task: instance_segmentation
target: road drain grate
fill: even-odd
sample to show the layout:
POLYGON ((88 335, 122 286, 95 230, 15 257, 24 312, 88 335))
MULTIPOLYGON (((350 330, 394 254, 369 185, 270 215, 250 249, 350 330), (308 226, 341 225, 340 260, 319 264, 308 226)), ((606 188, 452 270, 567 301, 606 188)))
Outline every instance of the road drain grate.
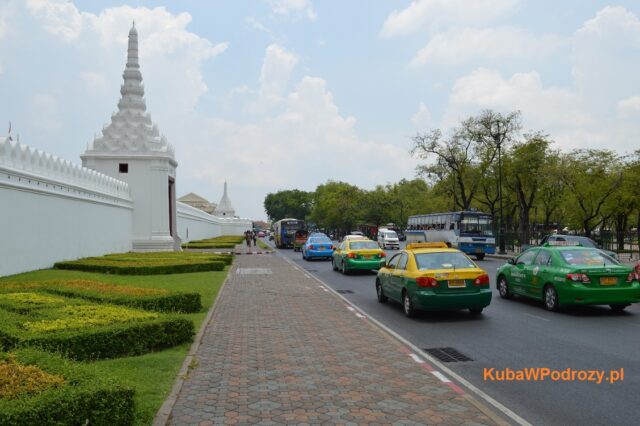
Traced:
POLYGON ((424 351, 435 357, 439 360, 443 362, 459 362, 474 361, 471 358, 461 353, 454 348, 448 347, 444 347, 440 348, 424 348, 424 351))
POLYGON ((352 294, 355 293, 351 290, 336 290, 338 293, 343 294, 352 294))

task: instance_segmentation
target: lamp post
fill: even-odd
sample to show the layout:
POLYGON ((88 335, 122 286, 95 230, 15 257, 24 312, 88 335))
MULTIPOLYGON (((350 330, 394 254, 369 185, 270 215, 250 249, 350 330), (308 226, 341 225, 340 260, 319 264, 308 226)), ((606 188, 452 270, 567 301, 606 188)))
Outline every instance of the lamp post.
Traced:
POLYGON ((503 210, 502 177, 501 147, 506 135, 503 122, 495 121, 491 123, 491 134, 497 147, 498 153, 498 178, 499 180, 498 185, 499 207, 500 211, 499 228, 499 254, 506 254, 506 248, 504 230, 503 210))

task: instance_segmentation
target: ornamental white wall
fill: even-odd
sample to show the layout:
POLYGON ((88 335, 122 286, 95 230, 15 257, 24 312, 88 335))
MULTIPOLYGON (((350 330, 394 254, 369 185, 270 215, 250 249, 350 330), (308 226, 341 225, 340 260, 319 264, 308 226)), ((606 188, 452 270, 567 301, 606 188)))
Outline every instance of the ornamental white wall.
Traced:
POLYGON ((252 230, 252 221, 247 219, 231 218, 222 218, 211 215, 203 211, 183 203, 177 201, 177 224, 179 235, 183 242, 205 239, 223 235, 241 235, 247 230, 252 230))
POLYGON ((130 251, 132 246, 132 217, 133 203, 126 183, 23 145, 0 138, 0 222, 3 229, 0 246, 0 276, 8 275, 52 266, 56 261, 130 251))

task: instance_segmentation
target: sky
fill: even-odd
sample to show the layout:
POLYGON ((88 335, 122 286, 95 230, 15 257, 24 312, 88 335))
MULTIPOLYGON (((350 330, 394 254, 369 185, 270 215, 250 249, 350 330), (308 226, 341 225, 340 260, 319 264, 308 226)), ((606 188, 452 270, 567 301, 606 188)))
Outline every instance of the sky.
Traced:
POLYGON ((347 182, 366 189, 415 177, 417 159, 410 157, 411 136, 437 128, 447 133, 463 119, 489 108, 502 113, 521 110, 524 130, 545 132, 557 148, 566 152, 578 148, 608 148, 623 154, 640 148, 640 1, 550 0, 232 0, 129 1, 93 0, 0 0, 0 134, 4 136, 12 122, 12 136, 22 143, 75 162, 116 111, 125 63, 128 30, 135 19, 140 41, 140 60, 148 112, 175 149, 178 165, 176 182, 178 197, 192 191, 217 203, 227 180, 230 199, 239 216, 256 220, 266 219, 262 200, 269 193, 293 188, 310 191, 330 179, 347 182))

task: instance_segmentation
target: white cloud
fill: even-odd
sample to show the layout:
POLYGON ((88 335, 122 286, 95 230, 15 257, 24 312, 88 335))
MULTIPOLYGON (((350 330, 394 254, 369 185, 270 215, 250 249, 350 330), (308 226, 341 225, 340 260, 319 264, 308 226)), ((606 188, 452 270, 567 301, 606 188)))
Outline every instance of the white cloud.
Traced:
POLYGON ((310 0, 266 0, 275 14, 296 18, 305 17, 311 21, 315 21, 317 17, 310 0))
POLYGON ((552 35, 537 36, 522 29, 510 27, 476 29, 470 28, 461 30, 457 28, 435 35, 424 48, 419 51, 410 62, 410 67, 417 67, 425 64, 447 66, 480 60, 494 60, 502 58, 527 57, 535 57, 542 56, 552 51, 556 48, 564 44, 560 38, 552 35))
POLYGON ((281 103, 290 80, 291 73, 298 62, 297 56, 284 48, 276 44, 271 44, 266 49, 259 79, 260 84, 259 95, 259 99, 247 105, 246 110, 255 113, 261 113, 267 111, 281 103))
POLYGON ((431 122, 432 118, 429 110, 422 100, 419 104, 418 109, 415 114, 411 118, 411 122, 417 127, 422 130, 428 127, 432 124, 431 122))
POLYGON ((31 119, 30 124, 40 128, 47 132, 55 132, 61 128, 61 121, 59 115, 59 109, 57 100, 53 95, 40 93, 33 96, 31 100, 30 111, 31 109, 31 119))
POLYGON ((518 0, 414 0, 409 6, 401 10, 395 10, 386 18, 380 33, 381 37, 393 37, 405 35, 425 30, 434 31, 451 24, 462 26, 468 25, 479 26, 491 21, 497 17, 503 15, 513 9, 518 0))
POLYGON ((618 102, 616 107, 619 114, 626 117, 637 115, 640 113, 640 96, 633 96, 622 100, 618 102))
POLYGON ((84 17, 73 4, 66 0, 27 0, 27 7, 30 12, 44 24, 44 28, 50 33, 59 37, 68 42, 77 39, 83 28, 83 23, 84 17))
POLYGON ((250 16, 246 18, 245 17, 245 22, 251 26, 253 28, 259 31, 264 32, 268 34, 272 34, 274 32, 269 28, 267 27, 255 18, 255 17, 250 16))

